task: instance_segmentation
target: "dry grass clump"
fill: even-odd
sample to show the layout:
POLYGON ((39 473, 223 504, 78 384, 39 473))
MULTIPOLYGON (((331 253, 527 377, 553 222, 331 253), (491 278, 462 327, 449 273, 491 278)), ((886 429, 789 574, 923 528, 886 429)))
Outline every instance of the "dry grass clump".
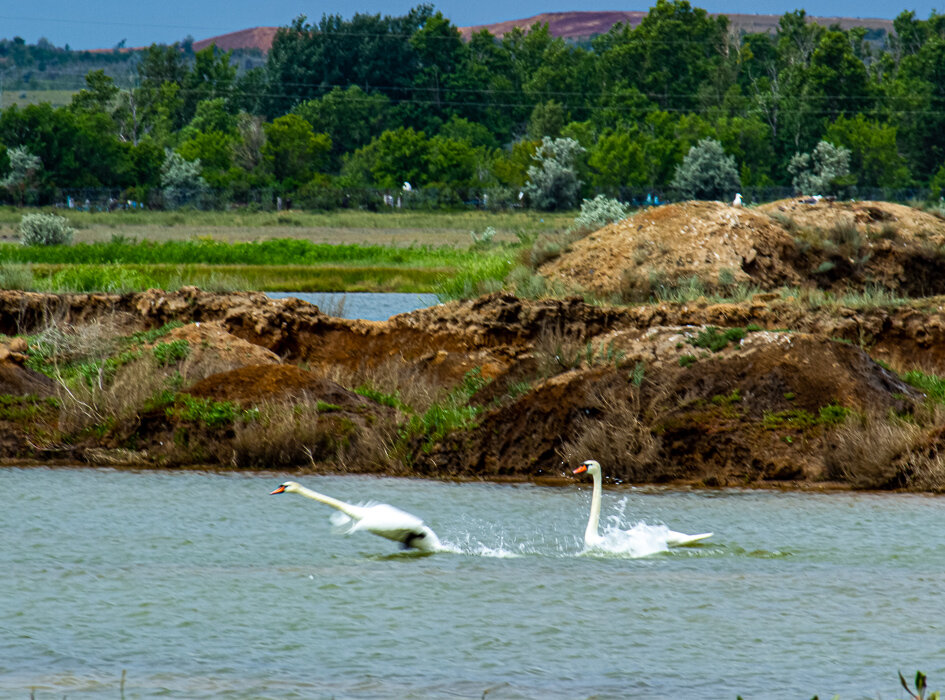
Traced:
POLYGON ((334 364, 324 372, 324 377, 350 390, 374 399, 381 403, 395 407, 408 407, 412 410, 422 412, 441 401, 452 388, 436 380, 435 376, 415 364, 409 363, 400 355, 390 356, 376 365, 363 365, 355 369, 351 369, 334 364))
POLYGON ((624 352, 615 348, 612 342, 606 345, 602 340, 595 345, 592 341, 585 341, 581 334, 570 330, 558 324, 553 326, 545 326, 537 337, 533 350, 537 372, 540 377, 550 377, 566 371, 584 366, 591 367, 610 364, 616 367, 620 365, 624 358, 624 352))
POLYGON ((918 409, 914 415, 909 417, 851 414, 832 435, 833 440, 826 454, 826 463, 829 477, 846 481, 856 488, 871 489, 883 489, 898 488, 929 491, 945 491, 945 455, 941 452, 938 438, 945 429, 945 406, 929 403, 918 409))
POLYGON ((301 400, 290 402, 263 402, 257 406, 258 416, 253 420, 234 423, 234 436, 231 443, 232 453, 229 460, 236 467, 269 468, 324 463, 335 469, 363 472, 384 470, 389 474, 392 464, 387 452, 397 436, 395 422, 381 417, 353 417, 319 401, 312 396, 304 395, 301 400))
POLYGON ((59 428, 63 433, 74 433, 99 425, 114 424, 123 420, 134 419, 147 403, 165 390, 176 390, 181 384, 180 374, 170 367, 163 367, 152 355, 144 355, 137 360, 118 369, 111 380, 105 380, 100 374, 99 381, 67 381, 60 377, 57 383, 57 393, 60 401, 59 428))
POLYGON ((653 480, 661 445, 660 440, 652 431, 641 405, 641 393, 638 387, 631 387, 629 393, 625 387, 611 386, 602 390, 594 399, 596 415, 581 418, 575 428, 574 439, 564 443, 557 450, 560 457, 570 466, 575 466, 588 458, 594 458, 606 466, 607 473, 615 478, 633 482, 653 480))
POLYGON ((41 348, 44 354, 61 364, 105 359, 117 350, 119 338, 131 324, 129 314, 114 313, 94 318, 82 324, 70 324, 58 319, 48 319, 45 326, 33 339, 33 344, 41 348))

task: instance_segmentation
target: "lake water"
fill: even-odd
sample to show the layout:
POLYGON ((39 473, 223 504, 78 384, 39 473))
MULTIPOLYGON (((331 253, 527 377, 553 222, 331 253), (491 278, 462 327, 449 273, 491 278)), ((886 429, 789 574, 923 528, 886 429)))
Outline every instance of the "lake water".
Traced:
POLYGON ((378 321, 387 319, 394 315, 432 306, 438 304, 438 297, 434 294, 406 293, 371 293, 367 292, 327 293, 287 292, 268 292, 268 296, 274 299, 294 297, 316 305, 324 312, 344 318, 378 321))
POLYGON ((688 532, 715 531, 705 544, 640 558, 583 552, 582 536, 590 500, 589 483, 560 488, 343 476, 299 477, 305 485, 352 502, 378 499, 424 517, 453 552, 428 555, 399 552, 393 543, 366 533, 333 534, 328 507, 296 495, 269 496, 284 475, 9 468, 0 470, 0 591, 0 698, 113 698, 132 698, 587 698, 811 698, 901 698, 897 670, 911 679, 919 668, 928 674, 931 688, 945 688, 945 546, 945 499, 893 494, 814 494, 740 491, 605 490, 602 522, 628 527, 641 519, 688 532))

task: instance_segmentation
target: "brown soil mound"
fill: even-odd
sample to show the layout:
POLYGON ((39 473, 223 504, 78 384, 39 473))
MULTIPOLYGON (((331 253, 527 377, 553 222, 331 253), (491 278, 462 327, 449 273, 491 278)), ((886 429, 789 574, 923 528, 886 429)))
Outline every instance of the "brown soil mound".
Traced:
POLYGON ((945 242, 945 220, 906 206, 882 202, 837 202, 808 199, 783 200, 754 209, 732 207, 718 202, 684 202, 644 210, 575 242, 569 251, 538 269, 541 274, 573 287, 607 295, 616 294, 628 300, 646 300, 661 289, 685 288, 693 278, 709 293, 736 283, 746 283, 764 290, 804 286, 844 293, 880 287, 911 298, 945 293, 945 259, 938 253, 945 242))
POLYGON ((417 465, 420 470, 457 476, 560 475, 584 458, 596 457, 608 462, 608 473, 616 479, 633 482, 699 481, 716 485, 791 480, 822 481, 831 477, 827 464, 827 428, 847 410, 862 412, 906 411, 919 394, 854 346, 806 334, 757 331, 715 353, 694 346, 705 327, 653 328, 643 334, 633 331, 605 337, 627 352, 619 364, 573 370, 543 381, 525 395, 488 411, 475 431, 443 442, 417 465), (642 425, 657 438, 653 458, 641 465, 637 455, 622 453, 614 446, 642 425), (638 391, 630 381, 628 369, 645 360, 645 380, 638 391), (683 369, 678 358, 688 355, 692 363, 683 369))
POLYGON ((787 217, 798 227, 825 230, 852 223, 863 236, 895 236, 907 240, 927 240, 939 246, 945 241, 945 220, 939 217, 905 205, 874 201, 831 201, 824 199, 815 202, 812 198, 793 198, 758 205, 757 210, 771 215, 787 217))
POLYGON ((191 395, 223 401, 232 401, 246 406, 269 400, 297 400, 305 397, 348 409, 355 409, 366 404, 367 400, 335 383, 295 366, 266 364, 246 366, 212 375, 201 380, 186 390, 191 395))
POLYGON ((196 322, 174 329, 167 335, 158 340, 153 344, 172 342, 176 340, 186 340, 189 347, 188 355, 181 369, 182 375, 194 380, 248 365, 277 364, 281 362, 280 358, 272 351, 231 334, 220 322, 196 322))
POLYGON ((787 261, 793 257, 794 243, 787 231, 765 214, 716 202, 692 201, 642 210, 626 219, 608 226, 574 243, 570 251, 541 267, 539 273, 600 294, 612 294, 625 291, 630 287, 656 282, 674 284, 691 276, 711 284, 752 283, 765 288, 799 284, 802 278, 787 261))
POLYGON ((55 382, 48 377, 23 366, 16 362, 12 362, 8 361, 0 361, 0 395, 8 395, 19 396, 34 395, 40 397, 54 396, 56 392, 55 382))

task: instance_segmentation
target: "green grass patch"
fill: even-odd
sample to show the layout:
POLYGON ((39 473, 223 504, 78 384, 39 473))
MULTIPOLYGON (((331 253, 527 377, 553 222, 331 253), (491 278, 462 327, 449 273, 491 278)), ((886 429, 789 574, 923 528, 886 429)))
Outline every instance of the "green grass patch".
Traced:
POLYGON ((172 291, 185 286, 195 286, 208 291, 231 291, 372 292, 434 293, 443 279, 447 279, 452 271, 448 268, 421 269, 397 267, 326 266, 156 265, 125 266, 115 265, 83 265, 80 272, 73 272, 67 276, 57 276, 67 265, 28 265, 32 272, 28 278, 20 276, 7 285, 0 275, 0 288, 63 293, 109 292, 119 293, 157 288, 172 291))
POLYGON ((739 402, 743 399, 739 389, 734 389, 730 394, 724 395, 716 395, 712 397, 711 402, 717 406, 726 407, 739 402))
POLYGON ((178 394, 175 399, 174 404, 164 409, 169 417, 191 422, 201 423, 211 428, 221 428, 232 424, 237 420, 255 420, 259 414, 258 409, 242 409, 237 404, 227 401, 221 402, 206 398, 201 398, 186 394, 178 394))
POLYGON ((907 383, 923 392, 932 402, 945 404, 945 378, 933 374, 929 374, 916 370, 912 370, 902 375, 902 379, 907 383))
POLYGON ((399 392, 391 393, 382 392, 366 384, 362 384, 354 389, 354 392, 371 400, 379 404, 391 407, 399 410, 410 411, 409 407, 401 400, 399 392))
POLYGON ((165 367, 183 361, 189 354, 190 350, 190 346, 187 340, 183 339, 178 339, 173 341, 157 343, 152 349, 152 353, 160 366, 165 367))
POLYGON ((158 328, 136 332, 122 340, 128 345, 132 345, 152 343, 158 339, 166 336, 174 329, 184 326, 183 322, 174 320, 167 323, 158 328))
POLYGON ((466 373, 462 383, 450 392, 444 400, 434 404, 421 414, 413 415, 402 432, 401 439, 406 440, 416 437, 422 440, 422 450, 428 451, 448 434, 457 430, 467 430, 475 426, 483 408, 469 403, 473 395, 489 382, 481 376, 481 369, 477 368, 466 373))
POLYGON ((737 344, 746 336, 748 331, 742 328, 729 328, 721 330, 713 326, 708 326, 693 339, 689 340, 690 344, 695 347, 707 348, 713 352, 719 352, 732 343, 737 344))
POLYGON ((59 400, 53 397, 40 398, 34 395, 18 395, 2 394, 0 398, 0 419, 16 422, 34 420, 47 414, 59 407, 59 400))
POLYGON ((678 362, 681 367, 685 368, 689 368, 699 360, 696 356, 689 354, 685 354, 680 356, 678 362))
POLYGON ((253 242, 228 243, 207 238, 199 238, 185 241, 175 240, 161 242, 147 241, 135 242, 117 236, 108 242, 80 243, 69 246, 27 246, 11 243, 0 244, 0 262, 62 264, 124 264, 159 264, 258 265, 309 265, 330 264, 408 266, 455 266, 495 255, 475 251, 462 250, 447 246, 422 246, 396 247, 372 245, 314 243, 303 239, 284 238, 253 242))
POLYGON ((784 429, 805 430, 820 426, 833 426, 842 422, 850 414, 850 409, 836 404, 830 404, 819 409, 817 415, 803 409, 791 409, 779 412, 764 412, 762 422, 764 429, 775 430, 784 429))

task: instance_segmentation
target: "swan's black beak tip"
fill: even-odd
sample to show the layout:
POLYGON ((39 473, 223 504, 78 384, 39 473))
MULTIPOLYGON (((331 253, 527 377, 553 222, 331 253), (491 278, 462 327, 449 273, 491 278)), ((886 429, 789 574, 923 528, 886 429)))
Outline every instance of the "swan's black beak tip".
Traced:
POLYGON ((276 489, 271 492, 270 491, 270 495, 274 495, 284 493, 286 488, 284 484, 282 485, 281 485, 276 489))

